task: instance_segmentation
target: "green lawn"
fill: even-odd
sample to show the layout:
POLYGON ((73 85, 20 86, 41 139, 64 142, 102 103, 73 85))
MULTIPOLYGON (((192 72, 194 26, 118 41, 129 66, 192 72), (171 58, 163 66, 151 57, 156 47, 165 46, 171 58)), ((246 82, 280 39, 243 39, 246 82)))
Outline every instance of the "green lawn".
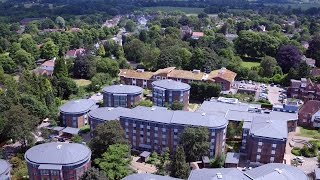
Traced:
POLYGON ((80 79, 74 79, 74 80, 77 85, 77 86, 81 87, 82 86, 87 86, 91 84, 91 81, 90 80, 80 79))
POLYGON ((204 9, 202 8, 197 8, 181 7, 177 7, 161 6, 157 6, 153 7, 147 7, 143 8, 144 10, 157 11, 170 12, 179 11, 183 12, 187 14, 198 14, 202 12, 203 12, 204 9))
POLYGON ((304 137, 308 137, 316 139, 320 139, 320 134, 318 130, 314 130, 306 129, 302 127, 300 127, 300 133, 299 135, 304 137))
POLYGON ((241 66, 246 67, 250 69, 253 67, 258 66, 260 66, 260 63, 258 62, 250 62, 246 61, 248 62, 243 61, 241 64, 241 66))

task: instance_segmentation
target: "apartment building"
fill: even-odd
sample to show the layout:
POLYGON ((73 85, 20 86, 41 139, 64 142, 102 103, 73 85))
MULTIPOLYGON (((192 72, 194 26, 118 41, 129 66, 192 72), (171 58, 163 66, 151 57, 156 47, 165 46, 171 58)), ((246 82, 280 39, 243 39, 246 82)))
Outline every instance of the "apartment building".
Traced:
POLYGON ((288 88, 288 89, 287 93, 288 97, 300 99, 304 101, 305 102, 311 100, 320 100, 320 84, 317 84, 313 82, 309 79, 303 78, 300 79, 302 80, 295 80, 293 79, 291 80, 291 84, 288 88))
POLYGON ((140 87, 132 85, 125 85, 119 84, 121 85, 115 85, 104 87, 102 91, 103 97, 104 106, 109 107, 123 107, 130 108, 140 101, 141 101, 142 97, 143 89, 140 87))
POLYGON ((210 147, 208 150, 208 156, 213 157, 225 151, 226 129, 228 123, 223 114, 210 115, 203 113, 183 111, 172 111, 162 107, 144 107, 140 106, 132 109, 116 108, 105 111, 96 109, 90 112, 89 117, 91 123, 95 126, 100 123, 110 120, 119 119, 121 125, 125 131, 126 137, 130 143, 133 150, 142 151, 147 151, 151 152, 155 151, 160 153, 167 148, 169 148, 171 152, 174 152, 179 142, 179 135, 183 132, 184 128, 191 126, 194 127, 207 127, 209 132, 210 147), (118 118, 116 117, 118 113, 118 118))
POLYGON ((154 81, 152 84, 152 98, 154 105, 163 107, 163 106, 167 105, 171 106, 175 101, 182 103, 184 105, 184 109, 187 110, 189 105, 190 87, 188 84, 177 81, 171 80, 172 79, 168 79, 166 80, 162 80, 154 81))
POLYGON ((60 107, 60 119, 63 126, 73 127, 74 128, 79 128, 87 124, 88 124, 88 119, 87 115, 89 111, 98 107, 94 101, 89 99, 79 99, 77 100, 73 100, 69 101, 60 107))
POLYGON ((85 171, 91 167, 91 151, 88 147, 81 144, 75 143, 45 143, 33 147, 28 150, 25 154, 25 159, 27 163, 28 173, 30 180, 41 180, 45 179, 50 180, 77 180, 85 171))
POLYGON ((155 72, 145 71, 142 69, 133 70, 127 69, 121 69, 119 74, 121 82, 128 85, 136 85, 140 87, 145 88, 152 89, 152 82, 157 80, 170 79, 177 81, 184 82, 182 83, 200 82, 217 83, 221 85, 222 89, 226 91, 230 89, 236 77, 236 73, 226 69, 227 68, 222 68, 218 70, 215 70, 209 73, 202 72, 199 70, 188 71, 184 70, 179 70, 174 67, 167 67, 169 68, 160 69, 155 72))

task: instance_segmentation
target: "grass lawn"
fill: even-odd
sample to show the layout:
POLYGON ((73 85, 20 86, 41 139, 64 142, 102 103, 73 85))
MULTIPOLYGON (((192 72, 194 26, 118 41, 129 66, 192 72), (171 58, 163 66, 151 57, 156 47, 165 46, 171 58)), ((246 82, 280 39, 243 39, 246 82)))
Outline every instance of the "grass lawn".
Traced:
POLYGON ((300 133, 299 135, 304 137, 308 137, 316 139, 320 139, 320 132, 318 130, 314 130, 306 129, 302 127, 300 127, 300 133))
POLYGON ((260 63, 259 62, 255 62, 243 61, 241 64, 241 66, 246 67, 250 69, 253 67, 258 66, 260 66, 260 63))
POLYGON ((75 83, 76 81, 77 86, 81 87, 82 86, 87 86, 91 84, 91 81, 90 80, 80 79, 74 79, 75 83))
POLYGON ((181 7, 177 7, 161 6, 157 6, 153 7, 148 7, 142 8, 145 10, 158 11, 168 12, 181 11, 187 14, 198 14, 202 12, 203 12, 204 8, 197 8, 181 7))
POLYGON ((191 103, 189 105, 189 110, 191 111, 195 111, 199 106, 199 104, 191 103))

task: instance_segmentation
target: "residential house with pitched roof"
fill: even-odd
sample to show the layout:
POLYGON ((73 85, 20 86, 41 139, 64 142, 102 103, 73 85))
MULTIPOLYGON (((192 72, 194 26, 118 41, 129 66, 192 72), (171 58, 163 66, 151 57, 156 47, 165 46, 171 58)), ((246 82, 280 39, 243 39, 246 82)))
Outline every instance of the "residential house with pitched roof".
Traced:
POLYGON ((72 58, 76 58, 78 56, 86 54, 85 53, 85 49, 81 48, 77 49, 75 49, 67 51, 66 55, 65 56, 66 59, 72 58))
POLYGON ((152 82, 157 80, 170 79, 181 82, 186 83, 199 82, 203 81, 211 83, 219 83, 222 87, 223 90, 230 90, 233 83, 237 74, 225 68, 222 68, 218 70, 215 70, 208 74, 200 71, 201 70, 186 71, 188 70, 179 70, 174 67, 167 67, 169 68, 160 69, 155 72, 145 71, 142 69, 133 70, 127 69, 121 69, 119 75, 121 80, 124 84, 131 85, 136 85, 145 88, 152 89, 152 82))
POLYGON ((291 79, 291 84, 288 88, 287 95, 288 93, 288 97, 300 99, 306 102, 306 101, 313 100, 320 100, 320 84, 317 84, 313 82, 309 79, 303 78, 300 79, 302 80, 297 80, 291 79))
POLYGON ((55 59, 57 58, 53 58, 53 59, 43 62, 39 67, 32 71, 36 74, 39 75, 44 75, 50 77, 54 74, 53 73, 55 65, 55 59))
POLYGON ((311 100, 307 102, 299 109, 298 118, 298 125, 303 126, 315 127, 319 127, 319 123, 320 105, 320 101, 316 100, 311 100), (314 126, 315 125, 317 126, 314 126))

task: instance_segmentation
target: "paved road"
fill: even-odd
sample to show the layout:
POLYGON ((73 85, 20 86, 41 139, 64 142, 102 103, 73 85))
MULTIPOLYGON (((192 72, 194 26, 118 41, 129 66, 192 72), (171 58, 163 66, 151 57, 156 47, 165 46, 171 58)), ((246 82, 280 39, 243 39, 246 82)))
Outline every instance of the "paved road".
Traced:
POLYGON ((149 164, 143 163, 138 162, 138 159, 141 157, 133 157, 133 161, 132 159, 130 166, 131 168, 139 173, 155 173, 156 171, 156 167, 149 164))

